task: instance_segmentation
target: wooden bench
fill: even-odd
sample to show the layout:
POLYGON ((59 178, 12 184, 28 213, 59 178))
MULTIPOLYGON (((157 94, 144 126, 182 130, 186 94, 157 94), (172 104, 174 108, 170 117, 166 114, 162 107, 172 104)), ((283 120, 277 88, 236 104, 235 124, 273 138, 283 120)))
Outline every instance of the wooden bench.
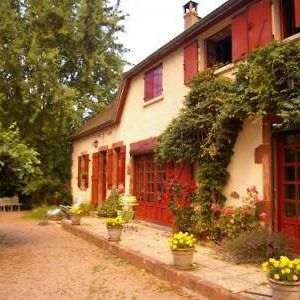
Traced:
POLYGON ((8 210, 13 211, 14 209, 18 209, 19 212, 20 210, 21 202, 20 204, 18 196, 13 196, 15 197, 6 197, 0 198, 0 211, 6 211, 8 210))

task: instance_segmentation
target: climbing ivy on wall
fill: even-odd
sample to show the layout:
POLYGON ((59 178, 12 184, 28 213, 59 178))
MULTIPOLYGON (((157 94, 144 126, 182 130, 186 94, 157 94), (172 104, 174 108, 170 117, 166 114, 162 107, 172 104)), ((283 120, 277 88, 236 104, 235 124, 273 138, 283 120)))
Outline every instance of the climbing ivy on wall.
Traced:
POLYGON ((195 77, 191 86, 190 91, 185 100, 184 105, 178 116, 172 121, 160 137, 156 150, 156 156, 158 160, 163 161, 190 162, 199 164, 198 175, 200 190, 200 199, 204 215, 209 217, 211 204, 215 203, 224 204, 225 200, 222 191, 228 180, 229 176, 227 169, 233 154, 233 149, 239 132, 242 128, 243 120, 247 118, 260 120, 263 116, 271 114, 279 116, 282 120, 275 126, 288 127, 300 123, 300 45, 293 42, 275 42, 266 47, 258 50, 247 58, 244 62, 238 65, 236 75, 234 80, 228 78, 215 76, 213 69, 207 70, 195 77))

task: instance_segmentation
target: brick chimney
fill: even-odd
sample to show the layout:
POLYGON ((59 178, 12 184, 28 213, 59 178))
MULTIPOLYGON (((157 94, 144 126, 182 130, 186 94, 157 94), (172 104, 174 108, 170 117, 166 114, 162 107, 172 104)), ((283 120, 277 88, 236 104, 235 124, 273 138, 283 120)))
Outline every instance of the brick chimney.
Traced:
POLYGON ((189 1, 183 6, 184 12, 184 27, 185 31, 187 29, 199 21, 198 13, 197 9, 198 3, 193 1, 189 1))

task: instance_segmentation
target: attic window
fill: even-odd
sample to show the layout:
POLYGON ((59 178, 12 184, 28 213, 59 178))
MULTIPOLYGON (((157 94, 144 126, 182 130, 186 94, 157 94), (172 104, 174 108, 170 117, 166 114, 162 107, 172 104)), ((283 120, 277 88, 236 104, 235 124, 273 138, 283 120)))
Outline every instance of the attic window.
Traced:
POLYGON ((217 64, 227 64, 231 62, 232 62, 232 40, 231 29, 230 27, 223 30, 212 36, 206 40, 207 62, 207 67, 210 67, 217 64))
POLYGON ((161 64, 156 67, 152 69, 145 73, 144 82, 144 101, 148 101, 158 97, 161 95, 163 90, 162 85, 162 72, 163 68, 161 64))
POLYGON ((286 38, 300 32, 300 1, 298 0, 281 0, 281 4, 282 12, 281 11, 282 19, 282 23, 283 37, 286 38))

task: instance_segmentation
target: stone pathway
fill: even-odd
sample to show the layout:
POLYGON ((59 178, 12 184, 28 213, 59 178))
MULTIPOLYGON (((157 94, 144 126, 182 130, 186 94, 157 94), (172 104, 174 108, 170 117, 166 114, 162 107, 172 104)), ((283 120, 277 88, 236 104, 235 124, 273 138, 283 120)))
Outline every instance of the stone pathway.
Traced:
MULTIPOLYGON (((195 276, 199 277, 199 280, 206 280, 213 284, 229 290, 234 293, 244 296, 250 299, 271 299, 271 291, 268 285, 266 277, 261 271, 259 266, 251 265, 238 265, 222 260, 220 255, 215 251, 207 247, 197 246, 194 259, 195 269, 186 272, 195 276)), ((168 240, 171 234, 169 232, 160 230, 152 227, 141 225, 137 225, 138 230, 126 229, 119 245, 127 247, 144 255, 152 258, 164 264, 172 264, 172 257, 168 245, 168 240)), ((103 220, 89 217, 82 219, 82 228, 99 235, 103 237, 107 236, 106 228, 103 220)))
MULTIPOLYGON (((38 222, 24 219, 23 214, 11 212, 0 213, 0 300, 7 300, 58 300, 62 299, 73 300, 95 299, 106 300, 145 300, 188 300, 205 299, 198 295, 159 279, 151 274, 129 264, 125 261, 89 243, 62 230, 60 225, 54 222, 46 226, 38 225, 38 222)), ((85 223, 94 222, 88 219, 85 223)), ((90 228, 95 228, 91 225, 86 226, 90 228)), ((95 226, 99 220, 95 219, 95 226)))

